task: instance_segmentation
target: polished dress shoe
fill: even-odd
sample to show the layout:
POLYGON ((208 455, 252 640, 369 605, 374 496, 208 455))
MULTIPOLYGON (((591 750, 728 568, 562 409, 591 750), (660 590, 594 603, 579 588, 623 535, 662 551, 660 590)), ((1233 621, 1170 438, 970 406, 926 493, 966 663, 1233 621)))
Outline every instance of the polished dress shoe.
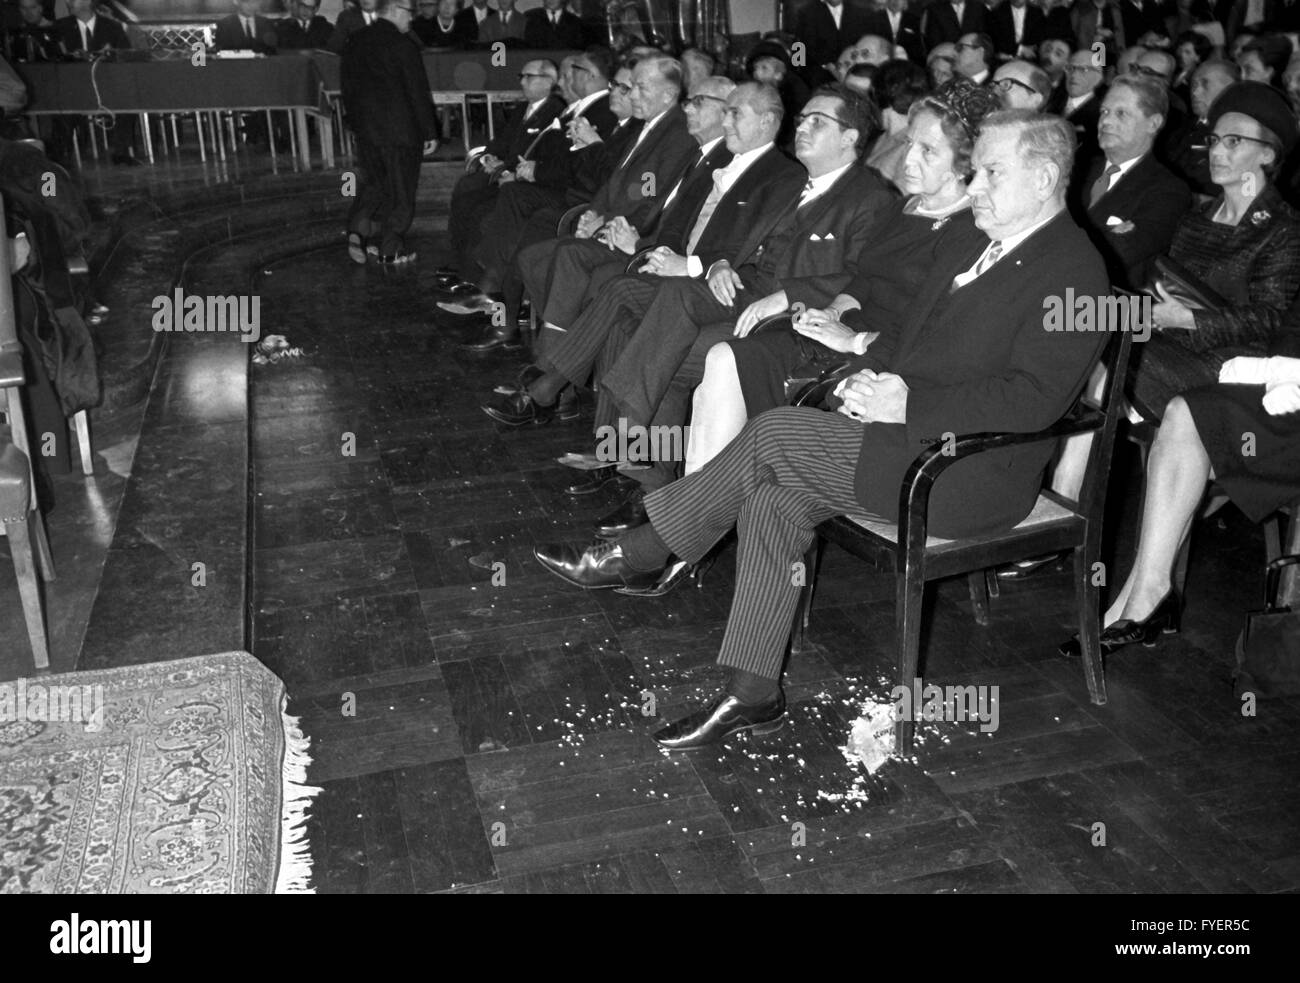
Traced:
POLYGON ((619 544, 611 541, 582 549, 570 544, 544 544, 535 548, 534 555, 545 568, 573 585, 587 589, 602 589, 653 585, 660 577, 662 570, 642 571, 633 569, 628 563, 619 544))
POLYGON ((366 246, 366 242, 364 237, 357 233, 349 233, 347 243, 347 250, 349 257, 353 262, 361 265, 365 265, 367 261, 366 246))
POLYGON ((644 494, 638 490, 632 493, 617 509, 598 520, 595 535, 603 539, 614 539, 639 526, 643 525, 649 521, 644 504, 644 494))
MULTIPOLYGON (((1100 635, 1100 648, 1103 655, 1132 644, 1139 643, 1145 647, 1153 647, 1161 634, 1175 634, 1180 631, 1182 602, 1177 592, 1171 590, 1160 602, 1149 617, 1141 621, 1122 619, 1103 629, 1100 635)), ((1080 658, 1082 653, 1078 634, 1058 647, 1058 652, 1065 658, 1080 658)))
POLYGON ((484 294, 478 284, 463 280, 458 277, 444 277, 439 274, 438 283, 440 292, 448 297, 459 298, 478 296, 484 294))
POLYGON ((611 484, 630 492, 638 486, 637 482, 618 471, 613 464, 583 472, 581 477, 566 487, 566 492, 571 495, 580 496, 595 494, 611 484))
POLYGON ((729 694, 720 694, 705 707, 657 731, 652 737, 658 745, 670 750, 690 750, 716 745, 732 734, 748 731, 755 735, 770 734, 783 726, 786 710, 784 694, 778 690, 777 696, 768 703, 748 706, 729 694))
POLYGON ((1009 564, 997 570, 997 576, 999 580, 1012 581, 1022 581, 1044 573, 1055 571, 1059 569, 1059 563, 1066 554, 1054 553, 1009 564))
POLYGON ((472 353, 480 354, 498 350, 511 350, 521 347, 518 330, 490 324, 479 341, 463 343, 458 346, 461 350, 472 353))
POLYGON ((514 427, 530 424, 539 425, 549 423, 555 414, 556 405, 544 406, 540 405, 525 391, 519 391, 508 395, 497 395, 492 402, 480 405, 484 412, 498 422, 514 427))

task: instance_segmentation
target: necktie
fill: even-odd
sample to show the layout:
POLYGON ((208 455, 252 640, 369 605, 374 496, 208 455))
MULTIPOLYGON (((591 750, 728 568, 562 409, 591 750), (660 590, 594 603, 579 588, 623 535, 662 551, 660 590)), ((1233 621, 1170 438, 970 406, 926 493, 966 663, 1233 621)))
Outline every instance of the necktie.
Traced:
POLYGON ((1001 241, 993 241, 988 250, 978 263, 976 267, 975 274, 977 278, 982 275, 993 265, 1000 259, 1003 251, 1001 241))
POLYGON ((814 189, 813 179, 809 179, 806 184, 801 193, 798 208, 802 208, 811 199, 814 189))
POLYGON ((664 212, 671 206, 686 181, 693 173, 696 168, 703 162, 704 156, 702 148, 695 156, 691 163, 683 174, 679 179, 666 199, 663 208, 664 212))
POLYGON ((693 255, 700 239, 723 195, 723 184, 726 168, 714 172, 712 176, 714 186, 705 201, 698 215, 687 244, 686 255, 693 255))
POLYGON ((250 40, 252 40, 254 36, 253 28, 251 18, 245 17, 242 20, 246 37, 250 40))
POLYGON ((1113 164, 1109 164, 1101 175, 1094 183, 1090 191, 1090 197, 1089 208, 1094 207, 1109 189, 1112 176, 1119 172, 1119 167, 1113 164))
POLYGON ((89 28, 86 22, 82 21, 78 21, 83 39, 83 49, 88 52, 91 51, 91 37, 89 28))
POLYGON ((307 20, 300 21, 302 28, 305 34, 309 29, 309 21, 307 20))
POLYGON ((558 27, 559 15, 556 11, 551 14, 551 22, 554 27, 558 27))
POLYGON ((366 24, 368 25, 373 23, 374 14, 370 12, 363 12, 363 16, 366 24))

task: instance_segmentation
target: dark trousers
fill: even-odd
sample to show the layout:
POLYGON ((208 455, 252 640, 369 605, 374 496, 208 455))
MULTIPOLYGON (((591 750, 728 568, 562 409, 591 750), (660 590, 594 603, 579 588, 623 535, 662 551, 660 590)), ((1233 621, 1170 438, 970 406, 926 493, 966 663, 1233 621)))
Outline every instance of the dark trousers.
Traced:
POLYGON ((356 197, 348 217, 348 232, 377 240, 381 255, 394 255, 402 250, 404 236, 412 224, 423 149, 420 145, 400 146, 377 145, 359 138, 357 142, 360 176, 356 197))
MULTIPOLYGON (((553 238, 556 221, 563 211, 564 196, 562 192, 525 182, 511 182, 502 185, 491 210, 484 218, 476 252, 476 261, 487 275, 498 281, 505 277, 521 245, 525 230, 534 214, 542 211, 553 216, 544 229, 543 239, 553 238)), ((531 235, 536 236, 538 231, 532 231, 531 235)))
POLYGON ((475 256, 483 223, 495 206, 499 190, 484 172, 477 170, 461 177, 454 187, 450 202, 448 230, 454 257, 462 279, 476 282, 480 272, 475 256))
POLYGON ((630 257, 615 251, 592 239, 563 238, 554 242, 547 251, 530 256, 526 267, 525 253, 520 254, 520 268, 531 296, 545 298, 541 312, 544 321, 566 329, 572 326, 590 300, 588 289, 596 272, 608 267, 608 277, 601 277, 600 283, 623 272, 630 257), (537 274, 544 260, 547 265, 542 293, 534 293, 533 289, 539 278, 537 274))
POLYGON ((647 496, 644 502, 654 530, 678 558, 694 563, 735 526, 739 542, 735 591, 718 663, 777 680, 800 593, 794 565, 801 561, 812 542, 816 525, 838 514, 865 514, 855 495, 854 482, 864 425, 840 414, 811 409, 781 407, 751 420, 733 442, 703 469, 647 496))

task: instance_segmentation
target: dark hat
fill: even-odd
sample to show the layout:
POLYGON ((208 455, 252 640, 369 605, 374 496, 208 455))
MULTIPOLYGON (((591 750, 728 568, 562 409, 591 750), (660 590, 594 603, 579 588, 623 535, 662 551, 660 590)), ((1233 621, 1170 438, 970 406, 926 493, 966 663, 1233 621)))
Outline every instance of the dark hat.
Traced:
POLYGON ((767 57, 780 61, 788 71, 792 67, 790 54, 783 45, 775 41, 761 41, 751 49, 746 58, 745 64, 746 74, 752 74, 753 66, 759 59, 767 57))
POLYGON ((1296 145, 1298 136, 1297 121, 1285 96, 1277 90, 1263 83, 1252 81, 1235 82, 1223 90, 1213 102, 1207 117, 1207 125, 1212 131, 1221 115, 1232 112, 1247 115, 1276 137, 1282 148, 1282 157, 1288 156, 1296 145))

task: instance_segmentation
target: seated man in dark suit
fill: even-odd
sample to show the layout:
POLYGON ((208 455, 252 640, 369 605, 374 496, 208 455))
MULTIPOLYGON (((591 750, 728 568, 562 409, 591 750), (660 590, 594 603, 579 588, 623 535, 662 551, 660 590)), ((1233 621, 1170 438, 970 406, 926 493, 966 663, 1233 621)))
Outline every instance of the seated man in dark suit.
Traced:
MULTIPOLYGON (((807 170, 808 182, 748 262, 734 266, 726 259, 713 265, 706 283, 680 278, 664 279, 631 336, 612 330, 602 352, 596 433, 599 440, 603 428, 682 427, 688 416, 690 393, 701 380, 708 349, 732 337, 738 323, 748 327, 769 316, 789 311, 796 296, 802 309, 826 307, 852 279, 850 265, 867 244, 884 233, 884 216, 891 215, 896 196, 873 170, 861 164, 860 155, 879 128, 873 104, 850 90, 835 87, 817 90, 796 129, 796 155, 807 170)), ((630 473, 640 486, 615 512, 598 521, 597 536, 613 536, 645 521, 643 494, 671 483, 679 461, 656 459, 650 468, 630 473)))
POLYGON ((405 246, 404 237, 412 223, 422 155, 435 149, 437 126, 423 61, 418 48, 406 37, 411 19, 406 0, 376 0, 377 21, 355 32, 347 43, 340 66, 341 92, 348 125, 356 135, 360 178, 357 194, 348 217, 348 256, 362 265, 367 261, 367 246, 375 246, 382 264, 408 263, 416 257, 405 246))
POLYGON ((319 0, 291 0, 292 15, 283 19, 276 24, 276 32, 280 49, 285 50, 314 49, 325 49, 328 45, 334 29, 328 19, 318 14, 319 0))
POLYGON ((341 54, 350 36, 362 28, 374 23, 378 19, 377 0, 357 0, 357 6, 347 5, 338 16, 328 44, 328 50, 341 54))
POLYGON ((1060 115, 1074 128, 1079 152, 1076 165, 1081 168, 1086 167, 1096 153, 1097 124, 1101 103, 1105 93, 1103 68, 1097 65, 1091 51, 1085 49, 1077 51, 1070 57, 1065 74, 1068 97, 1060 115))
POLYGON ((18 8, 21 22, 5 32, 4 56, 11 63, 59 61, 61 57, 54 22, 46 17, 40 0, 19 0, 18 8))
POLYGON ((235 0, 236 11, 217 21, 213 44, 219 51, 248 50, 262 54, 275 54, 278 44, 275 23, 261 15, 262 0, 235 0))
POLYGON ((464 248, 459 257, 459 274, 463 282, 450 289, 460 302, 447 308, 453 313, 475 313, 488 295, 500 292, 509 273, 499 251, 510 243, 488 242, 489 217, 495 213, 506 188, 515 182, 569 188, 577 170, 573 158, 582 152, 572 144, 575 127, 584 119, 602 139, 613 138, 617 121, 609 105, 608 73, 612 73, 613 52, 603 46, 594 46, 582 54, 564 58, 561 68, 561 90, 572 98, 568 106, 545 132, 539 135, 519 159, 505 162, 504 168, 496 173, 491 187, 483 194, 463 233, 464 248))
POLYGON ((467 253, 472 236, 488 213, 499 191, 493 180, 496 174, 516 164, 520 159, 565 109, 564 99, 553 91, 559 78, 559 70, 553 61, 542 59, 526 62, 519 74, 520 86, 526 102, 512 116, 485 148, 483 154, 471 161, 464 175, 457 182, 451 194, 448 229, 454 255, 462 258, 467 253))
POLYGON ((587 380, 611 330, 627 322, 634 329, 665 277, 686 277, 702 280, 714 262, 727 259, 739 266, 752 257, 807 179, 804 170, 777 150, 774 141, 781 125, 782 109, 779 95, 773 87, 752 82, 739 85, 730 95, 723 123, 727 147, 735 155, 726 167, 713 172, 714 186, 692 214, 684 217, 671 242, 665 241, 648 259, 641 273, 615 277, 558 341, 549 338, 536 364, 543 372, 525 389, 482 407, 487 414, 508 425, 548 422, 555 415, 557 395, 569 384, 581 385, 587 380))
POLYGON ((566 9, 566 0, 544 0, 544 7, 526 11, 525 42, 528 47, 543 50, 582 49, 585 45, 585 31, 579 17, 566 9))
POLYGON ((1036 53, 1037 46, 1045 37, 1046 18, 1043 12, 1039 7, 1024 0, 1006 0, 989 13, 987 32, 994 42, 997 57, 1003 61, 1014 59, 1032 60, 1036 53))
POLYGON ((497 16, 480 24, 478 28, 478 39, 480 43, 504 42, 509 46, 524 46, 526 23, 524 14, 516 10, 516 0, 498 0, 497 16))
MULTIPOLYGON (((969 186, 975 221, 990 239, 986 247, 936 266, 919 293, 914 313, 882 350, 869 349, 833 396, 834 414, 808 408, 777 408, 750 421, 730 445, 701 470, 645 498, 650 521, 615 541, 589 548, 548 544, 535 550, 541 564, 568 582, 586 589, 652 585, 673 555, 696 563, 734 527, 740 539, 735 594, 718 661, 733 670, 727 689, 702 709, 657 731, 655 740, 670 751, 710 746, 739 731, 775 731, 786 716, 780 674, 800 589, 791 572, 812 542, 818 522, 843 514, 897 521, 900 482, 916 457, 946 434, 1038 431, 1059 419, 1077 399, 1107 338, 1103 332, 1044 331, 1044 311, 1068 289, 1076 296, 1102 296, 1109 290, 1104 263, 1065 209, 1065 194, 1074 148, 1072 129, 1060 119, 1019 111, 1002 111, 984 119, 973 153, 974 177, 969 186)), ((1033 509, 1053 447, 1046 443, 998 450, 957 463, 937 480, 929 505, 930 534, 949 539, 1011 529, 1033 509)))
MULTIPOLYGON (((55 21, 57 39, 68 56, 77 60, 88 60, 94 55, 113 49, 128 49, 132 46, 123 24, 109 17, 97 15, 93 0, 70 0, 71 15, 55 21)), ((115 119, 109 138, 112 163, 135 166, 140 163, 133 154, 132 143, 137 126, 136 116, 119 114, 115 119)))
POLYGON ((469 4, 456 15, 456 23, 459 30, 462 43, 466 45, 476 44, 489 40, 491 22, 497 20, 498 12, 488 6, 487 0, 472 0, 469 4))
POLYGON ((1148 279, 1150 262, 1167 252, 1176 227, 1192 202, 1186 184, 1158 162, 1152 150, 1163 125, 1168 103, 1166 92, 1159 83, 1139 76, 1116 77, 1105 97, 1099 117, 1098 140, 1102 152, 1071 194, 1071 208, 1078 223, 1087 230, 1106 262, 1113 285, 1135 291, 1142 289, 1148 279))
POLYGON ((803 57, 799 62, 799 72, 806 85, 821 84, 829 80, 829 74, 822 66, 835 62, 841 51, 853 45, 864 34, 881 32, 872 29, 873 14, 870 9, 870 3, 862 0, 811 0, 797 9, 790 31, 804 45, 803 57))
POLYGON ((942 43, 957 43, 963 36, 971 34, 986 34, 988 10, 980 0, 933 0, 923 13, 923 32, 927 51, 942 43))
POLYGON ((1208 137, 1211 131, 1206 121, 1213 101, 1227 87, 1241 79, 1239 66, 1222 59, 1211 58, 1199 65, 1193 72, 1189 88, 1191 112, 1181 127, 1165 127, 1165 140, 1157 147, 1162 161, 1181 177, 1197 195, 1217 196, 1220 190, 1211 180, 1208 159, 1208 137))
POLYGON ((885 0, 884 7, 873 12, 864 32, 882 37, 896 47, 901 47, 909 60, 918 65, 925 65, 921 15, 909 10, 907 0, 885 0))

